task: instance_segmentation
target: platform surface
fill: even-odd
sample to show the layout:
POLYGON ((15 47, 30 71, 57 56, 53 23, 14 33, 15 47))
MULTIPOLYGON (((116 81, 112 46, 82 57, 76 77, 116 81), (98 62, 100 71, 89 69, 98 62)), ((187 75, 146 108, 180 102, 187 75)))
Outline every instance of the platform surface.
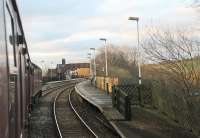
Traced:
POLYGON ((108 120, 124 120, 124 117, 120 114, 118 110, 112 107, 112 101, 111 96, 106 93, 105 92, 98 89, 94 87, 90 84, 90 81, 85 81, 76 85, 76 91, 83 97, 88 101, 99 108, 103 114, 107 117, 108 120))

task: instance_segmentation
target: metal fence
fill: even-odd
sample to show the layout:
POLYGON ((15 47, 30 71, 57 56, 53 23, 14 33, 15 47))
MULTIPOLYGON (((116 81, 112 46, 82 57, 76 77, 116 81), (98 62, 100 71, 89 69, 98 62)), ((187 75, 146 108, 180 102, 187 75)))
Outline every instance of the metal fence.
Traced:
POLYGON ((126 120, 130 120, 131 118, 131 105, 150 106, 152 105, 152 93, 151 88, 146 86, 147 85, 119 85, 117 86, 113 86, 112 91, 112 97, 113 107, 117 108, 119 111, 119 112, 123 114, 126 120))
POLYGON ((112 99, 113 107, 118 109, 119 112, 122 113, 125 118, 125 120, 131 120, 131 105, 130 100, 128 94, 126 94, 123 90, 116 86, 113 86, 112 99))
POLYGON ((152 103, 152 95, 151 86, 144 84, 146 85, 131 84, 133 85, 118 85, 117 87, 123 91, 128 95, 131 102, 131 105, 139 105, 144 106, 151 105, 152 103))

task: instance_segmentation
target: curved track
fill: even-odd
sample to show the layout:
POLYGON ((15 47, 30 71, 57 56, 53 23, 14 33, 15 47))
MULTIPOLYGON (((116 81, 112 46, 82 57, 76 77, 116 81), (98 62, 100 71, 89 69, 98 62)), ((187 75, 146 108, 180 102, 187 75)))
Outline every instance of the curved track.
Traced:
POLYGON ((57 137, 57 133, 55 124, 53 114, 52 106, 55 98, 57 94, 75 85, 75 83, 70 83, 72 82, 68 83, 64 86, 54 89, 50 89, 44 92, 45 93, 44 96, 40 97, 39 102, 39 103, 32 112, 31 114, 29 130, 29 137, 32 138, 55 138, 57 137))
POLYGON ((75 111, 86 124, 95 135, 95 137, 104 138, 116 138, 120 137, 113 127, 112 127, 108 121, 104 116, 97 108, 86 101, 81 97, 74 91, 72 91, 70 95, 70 100, 72 107, 75 111))
POLYGON ((80 98, 74 91, 74 87, 76 82, 70 82, 60 87, 53 88, 48 90, 43 93, 44 95, 39 99, 39 103, 32 112, 31 116, 29 138, 54 138, 58 137, 63 138, 89 138, 100 137, 105 138, 120 137, 116 133, 111 127, 110 129, 109 123, 105 119, 101 119, 103 115, 85 101, 80 98))
POLYGON ((69 89, 66 90, 57 94, 57 95, 54 102, 54 114, 55 120, 59 134, 60 138, 64 138, 68 137, 73 138, 90 138, 97 137, 93 131, 89 128, 81 117, 76 115, 73 111, 71 107, 70 100, 70 93, 73 88, 69 89))
POLYGON ((114 138, 119 137, 119 136, 104 117, 103 116, 97 109, 89 104, 85 101, 81 99, 80 100, 77 94, 75 93, 73 88, 60 92, 57 95, 54 102, 54 110, 55 120, 59 134, 60 138, 64 138, 68 137, 73 138, 88 138, 92 137, 101 138, 114 138))

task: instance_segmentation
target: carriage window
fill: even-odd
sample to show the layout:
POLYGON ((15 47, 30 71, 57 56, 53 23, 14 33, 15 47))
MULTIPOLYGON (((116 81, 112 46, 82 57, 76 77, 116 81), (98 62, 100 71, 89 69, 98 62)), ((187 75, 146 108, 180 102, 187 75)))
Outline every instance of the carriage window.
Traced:
POLYGON ((7 6, 6 15, 6 26, 7 42, 7 48, 8 54, 9 64, 10 72, 14 72, 14 69, 16 65, 15 49, 14 29, 14 25, 13 20, 8 7, 7 6))
MULTIPOLYGON (((8 62, 9 66, 9 116, 10 120, 9 122, 11 131, 15 129, 16 119, 16 114, 15 110, 16 106, 16 92, 17 88, 16 86, 17 82, 16 67, 15 47, 14 32, 14 25, 12 17, 9 10, 8 6, 7 5, 6 12, 6 29, 7 47, 8 62)), ((12 132, 11 137, 15 137, 15 133, 13 133, 12 132)))

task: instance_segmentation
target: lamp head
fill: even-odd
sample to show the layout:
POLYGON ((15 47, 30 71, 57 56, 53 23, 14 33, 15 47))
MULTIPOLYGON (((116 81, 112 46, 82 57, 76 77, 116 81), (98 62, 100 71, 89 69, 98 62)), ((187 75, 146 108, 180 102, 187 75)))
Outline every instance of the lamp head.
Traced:
POLYGON ((129 17, 128 20, 132 20, 139 21, 139 17, 129 17))
POLYGON ((108 40, 105 38, 100 38, 99 40, 104 41, 108 40))

